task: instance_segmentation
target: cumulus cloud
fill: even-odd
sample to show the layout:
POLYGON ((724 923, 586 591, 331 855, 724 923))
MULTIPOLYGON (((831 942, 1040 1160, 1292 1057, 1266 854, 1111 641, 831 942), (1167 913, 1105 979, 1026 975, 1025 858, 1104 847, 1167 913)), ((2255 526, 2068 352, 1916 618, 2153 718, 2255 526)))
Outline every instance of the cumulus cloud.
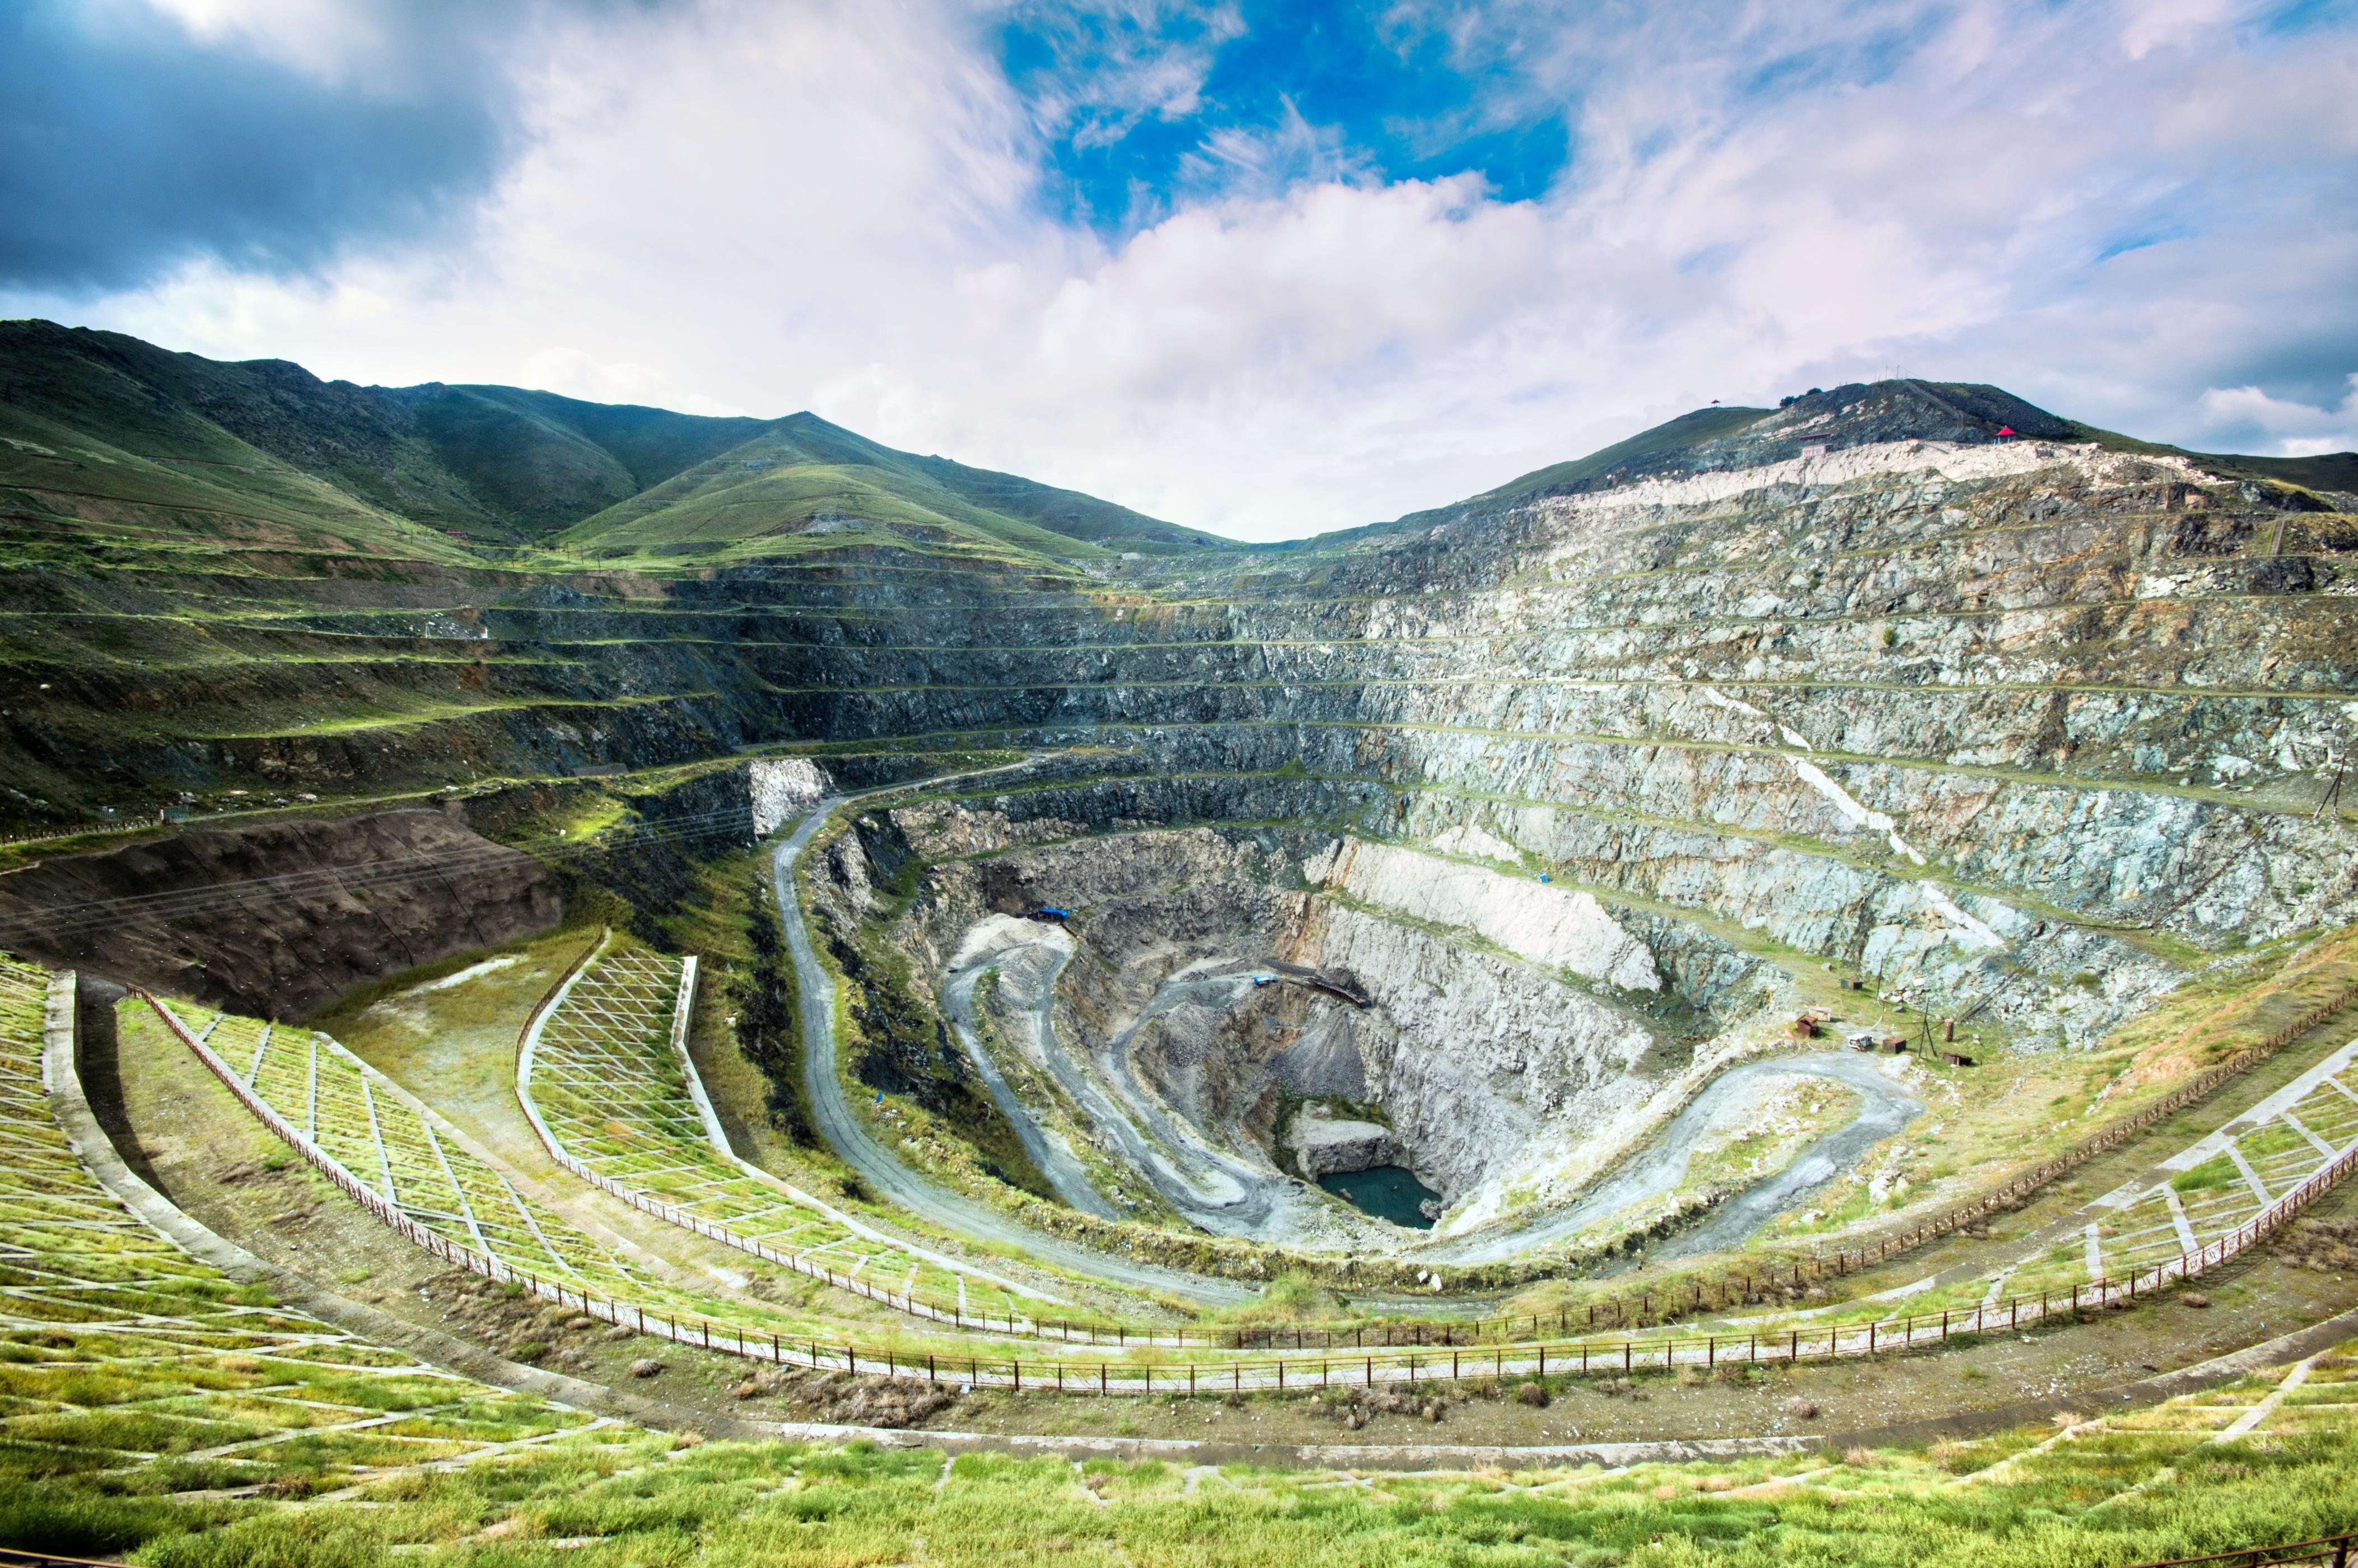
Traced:
POLYGON ((2315 406, 2295 400, 2272 396, 2257 385, 2207 389, 2197 401, 2197 411, 2212 443, 2226 449, 2302 456, 2358 449, 2358 374, 2353 374, 2342 399, 2334 406, 2315 406))
MULTIPOLYGON (((813 0, 789 7, 716 0, 684 9, 546 10, 492 91, 494 172, 460 179, 415 243, 348 229, 273 260, 199 231, 183 260, 127 287, 20 287, 8 302, 213 353, 280 353, 357 379, 522 380, 584 395, 769 414, 806 406, 882 440, 1089 490, 1179 521, 1265 538, 1366 521, 1453 499, 1716 398, 1740 402, 1884 372, 1992 381, 2090 421, 2193 446, 2293 452, 2349 444, 2358 345, 2358 123, 2345 113, 2358 77, 2353 28, 2195 0, 2061 9, 2014 0, 1806 7, 1732 3, 1699 15, 1516 4, 1386 9, 1375 46, 1476 85, 1444 115, 1398 105, 1415 135, 1374 138, 1307 97, 1244 105, 1216 61, 1264 20, 1250 3, 1191 13, 1141 0, 1008 10, 925 0, 813 0), (1569 157, 1544 151, 1513 200, 1489 165, 1408 174, 1444 122, 1477 131, 1544 121, 1567 128, 1569 157), (1123 223, 1072 208, 1060 146, 1118 161, 1139 137, 1155 141, 1123 223), (1011 59, 1009 16, 1056 46, 1011 59)), ((182 33, 324 93, 395 36, 389 22, 271 32, 278 57, 257 55, 256 6, 311 16, 325 0, 171 0, 182 33)))

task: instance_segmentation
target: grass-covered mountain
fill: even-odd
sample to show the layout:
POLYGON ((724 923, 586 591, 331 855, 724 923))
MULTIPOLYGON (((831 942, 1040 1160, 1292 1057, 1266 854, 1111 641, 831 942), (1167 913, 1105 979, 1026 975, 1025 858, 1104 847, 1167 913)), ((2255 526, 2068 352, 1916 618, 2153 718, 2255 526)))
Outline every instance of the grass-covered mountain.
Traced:
POLYGON ((889 449, 805 412, 763 425, 747 438, 616 502, 555 535, 556 546, 598 557, 643 555, 754 557, 796 552, 851 531, 876 531, 947 543, 1008 546, 1049 556, 1073 556, 1076 545, 1152 554, 1232 547, 1231 542, 1150 518, 1107 501, 932 456, 923 457, 889 449))
POLYGON ((884 447, 805 412, 774 420, 692 416, 655 408, 593 404, 517 387, 433 384, 395 389, 323 381, 287 361, 216 362, 119 335, 30 320, 0 324, 0 483, 149 504, 199 507, 305 532, 322 526, 360 545, 427 548, 416 531, 509 546, 552 541, 598 556, 722 554, 737 558, 800 551, 814 522, 821 537, 870 528, 958 545, 1047 557, 1219 548, 1228 543, 1079 492, 884 447))

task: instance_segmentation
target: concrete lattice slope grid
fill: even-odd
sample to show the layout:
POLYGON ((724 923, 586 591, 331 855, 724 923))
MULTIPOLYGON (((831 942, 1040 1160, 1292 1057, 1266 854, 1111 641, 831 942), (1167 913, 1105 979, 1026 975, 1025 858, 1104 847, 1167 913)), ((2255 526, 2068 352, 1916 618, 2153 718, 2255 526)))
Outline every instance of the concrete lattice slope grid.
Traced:
POLYGON ((164 1001, 151 1002, 218 1077, 278 1120, 277 1132, 384 1222, 460 1267, 517 1283, 560 1303, 572 1303, 607 1322, 689 1342, 724 1335, 736 1346, 760 1345, 774 1359, 774 1340, 814 1328, 811 1315, 743 1296, 718 1297, 664 1278, 519 1189, 521 1184, 449 1123, 325 1035, 219 1014, 191 1031, 164 1001))
POLYGON ((610 941, 583 970, 567 982, 535 1024, 526 1066, 520 1065, 519 1090, 558 1159, 572 1160, 618 1190, 651 1200, 656 1212, 676 1222, 720 1227, 702 1232, 769 1260, 930 1318, 959 1324, 979 1320, 1027 1330, 1040 1302, 1022 1303, 1002 1281, 855 1227, 788 1184, 717 1149, 688 1076, 694 1069, 678 1047, 693 990, 693 969, 610 941))
POLYGON ((502 1173, 467 1148, 448 1122, 394 1088, 386 1079, 321 1033, 228 1015, 216 1015, 197 1029, 197 1039, 233 1070, 254 1094, 286 1118, 319 1151, 405 1215, 436 1232, 522 1270, 572 1284, 641 1292, 654 1289, 643 1275, 579 1227, 519 1193, 502 1173))
POLYGON ((2158 1182, 2142 1191, 2123 1190, 2114 1200, 2119 1206, 2105 1218, 2089 1222, 2084 1258, 2097 1274, 2130 1275, 2181 1252, 2192 1252, 2251 1222, 2288 1193, 2358 1147, 2358 1044, 2353 1041, 2231 1124, 2160 1163, 2158 1182))
MULTIPOLYGON (((141 1491, 245 1490, 265 1485, 297 1496, 425 1467, 498 1455, 613 1423, 434 1369, 275 1303, 266 1290, 238 1284, 157 1236, 92 1177, 75 1155, 44 1090, 44 983, 42 972, 0 959, 0 1476, 8 1487, 72 1476, 74 1488, 102 1491, 135 1473, 141 1491)), ((70 1018, 70 991, 55 1003, 70 1018)))

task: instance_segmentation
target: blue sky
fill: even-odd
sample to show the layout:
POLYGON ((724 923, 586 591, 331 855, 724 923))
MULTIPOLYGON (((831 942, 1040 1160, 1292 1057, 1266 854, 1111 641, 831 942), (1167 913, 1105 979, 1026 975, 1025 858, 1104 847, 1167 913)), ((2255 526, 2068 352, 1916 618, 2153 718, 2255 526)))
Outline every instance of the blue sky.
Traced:
POLYGON ((283 356, 355 381, 495 380, 712 412, 816 410, 884 440, 1087 489, 1189 524, 1267 538, 1385 517, 1474 492, 1696 406, 1892 373, 1996 383, 2089 421, 2204 449, 2296 452, 2358 447, 2358 5, 2201 0, 1700 0, 1676 6, 1505 0, 1358 5, 1254 0, 36 0, 0 9, 0 308, 115 329, 222 357, 283 356))
POLYGON ((1025 5, 996 27, 997 52, 1011 82, 1044 126, 1044 198, 1061 216, 1114 235, 1166 215, 1177 203, 1230 193, 1241 183, 1270 190, 1302 179, 1339 178, 1373 182, 1479 174, 1491 196, 1509 201, 1542 198, 1570 158, 1570 123, 1562 102, 1500 92, 1512 61, 1470 55, 1440 26, 1397 7, 1303 0, 1153 10, 1025 5))

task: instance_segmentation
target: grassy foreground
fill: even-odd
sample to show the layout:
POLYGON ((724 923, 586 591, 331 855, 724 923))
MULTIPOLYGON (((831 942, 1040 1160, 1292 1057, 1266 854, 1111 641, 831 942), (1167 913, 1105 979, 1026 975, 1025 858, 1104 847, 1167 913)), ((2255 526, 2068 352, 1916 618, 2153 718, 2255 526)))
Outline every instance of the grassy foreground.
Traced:
POLYGON ((81 1521, 81 1539, 158 1564, 567 1563, 590 1565, 1130 1564, 2115 1564, 2351 1528, 2358 1510, 2348 1479, 2358 1453, 2345 1403, 2358 1357, 2318 1358, 2304 1386, 2270 1408, 2251 1433, 2222 1442, 2219 1433, 2281 1384, 2280 1371, 2130 1417, 1920 1449, 1795 1454, 1735 1464, 1398 1475, 1267 1471, 885 1449, 613 1433, 441 1473, 412 1470, 335 1502, 135 1500, 59 1477, 0 1509, 16 1540, 29 1509, 81 1521))
POLYGON ((308 1318, 189 1259, 134 1222, 78 1164, 51 1115, 38 1076, 39 972, 0 966, 0 1544, 192 1568, 399 1563, 623 1565, 1192 1564, 2119 1564, 2350 1528, 2356 1523, 2358 1346, 2147 1411, 1919 1448, 1788 1453, 1729 1462, 1390 1474, 1051 1459, 791 1442, 719 1441, 646 1430, 454 1378, 308 1318))

